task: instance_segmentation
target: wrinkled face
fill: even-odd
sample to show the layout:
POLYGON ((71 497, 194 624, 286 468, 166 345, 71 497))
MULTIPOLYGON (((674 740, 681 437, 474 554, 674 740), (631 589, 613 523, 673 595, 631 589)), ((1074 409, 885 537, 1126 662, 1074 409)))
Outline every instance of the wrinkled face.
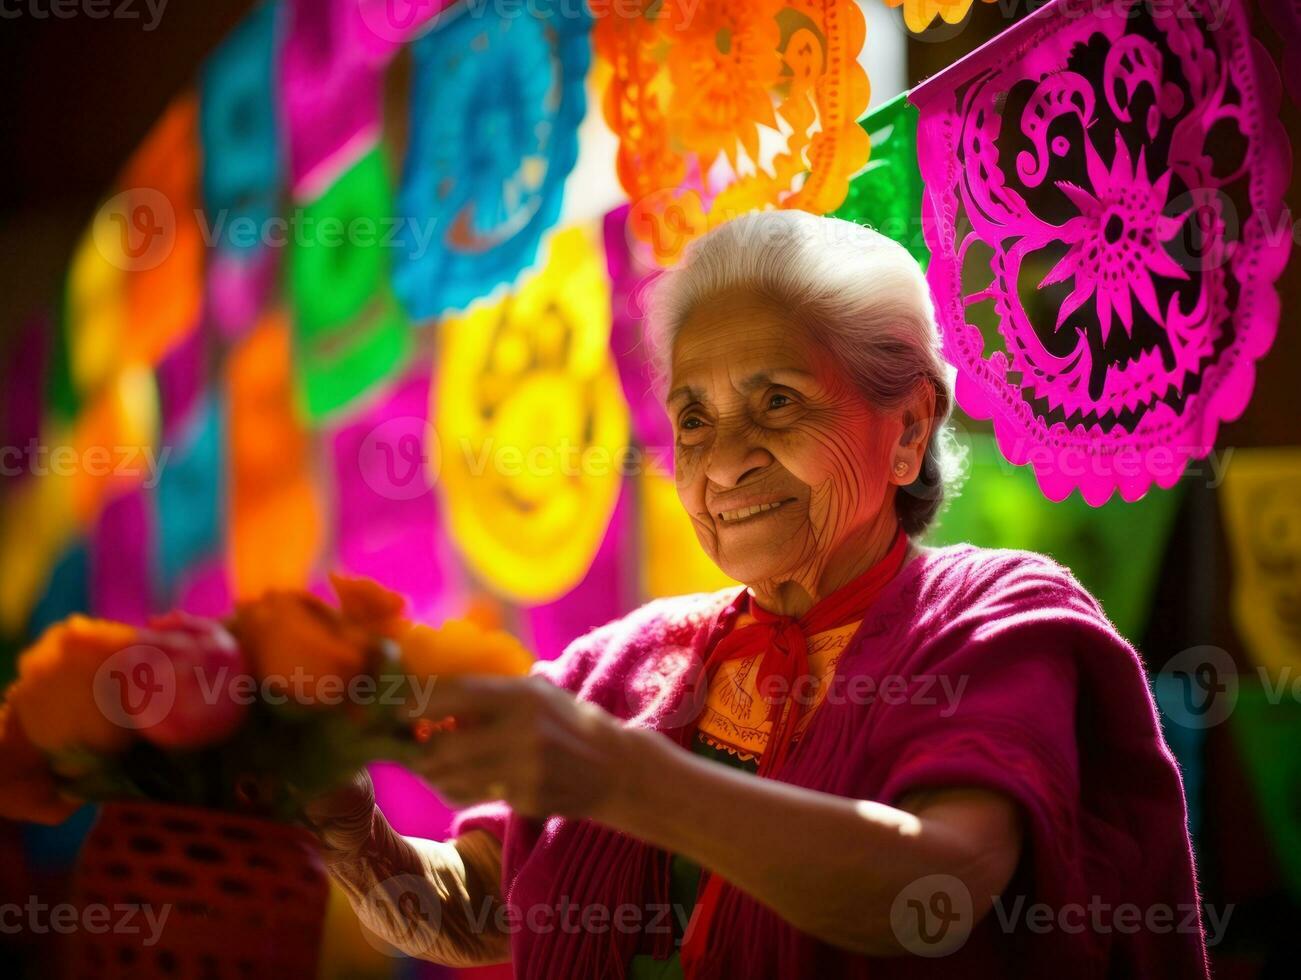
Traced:
POLYGON ((901 418, 874 409, 805 328, 763 299, 747 292, 731 292, 697 306, 674 340, 666 407, 674 428, 677 491, 704 549, 725 573, 750 586, 767 589, 786 579, 816 584, 831 557, 883 520, 894 526, 891 468, 903 428, 901 418))

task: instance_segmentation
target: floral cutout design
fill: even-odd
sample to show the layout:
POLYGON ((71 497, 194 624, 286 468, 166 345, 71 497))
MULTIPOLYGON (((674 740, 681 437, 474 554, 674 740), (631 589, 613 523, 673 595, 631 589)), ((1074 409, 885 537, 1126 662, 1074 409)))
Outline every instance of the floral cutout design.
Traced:
POLYGON ((578 128, 586 112, 586 79, 591 57, 591 20, 584 9, 578 14, 531 17, 463 15, 414 41, 410 136, 398 198, 398 213, 407 218, 396 237, 394 288, 411 318, 424 319, 468 308, 472 302, 511 282, 537 259, 542 236, 559 218, 565 182, 578 157, 578 128))
POLYGON ((1291 250, 1283 192, 1291 169, 1290 147, 1277 117, 1280 85, 1272 64, 1249 32, 1241 4, 1191 0, 1176 13, 1125 0, 1088 8, 1079 0, 1057 0, 911 93, 920 111, 919 162, 926 189, 922 227, 933 256, 928 272, 948 357, 958 369, 957 401, 974 418, 992 418, 1001 450, 1014 464, 1032 463, 1044 494, 1058 501, 1078 487, 1088 503, 1099 506, 1116 491, 1132 502, 1154 484, 1171 487, 1189 460, 1209 453, 1220 421, 1239 416, 1254 384, 1254 363, 1272 343, 1280 312, 1274 284, 1291 250))
POLYGON ((690 0, 638 0, 639 16, 609 10, 596 17, 593 37, 597 54, 612 68, 603 101, 604 118, 620 140, 616 165, 621 184, 632 201, 631 227, 640 239, 651 244, 657 262, 671 266, 688 242, 731 217, 768 206, 791 207, 824 214, 843 203, 850 177, 867 162, 870 141, 857 121, 868 107, 868 77, 857 60, 866 36, 862 11, 850 0, 724 0, 698 5, 690 0))

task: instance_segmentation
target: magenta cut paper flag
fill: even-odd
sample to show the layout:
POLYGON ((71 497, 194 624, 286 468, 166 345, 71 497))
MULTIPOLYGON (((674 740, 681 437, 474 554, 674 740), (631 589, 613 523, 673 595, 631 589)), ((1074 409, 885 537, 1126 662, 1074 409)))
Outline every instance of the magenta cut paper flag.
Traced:
POLYGON ((371 32, 362 30, 357 0, 286 0, 286 35, 280 53, 279 65, 283 122, 287 132, 291 181, 295 199, 311 200, 377 142, 381 129, 383 63, 375 60, 364 40, 371 32))
POLYGON ((572 640, 623 615, 633 607, 635 599, 632 528, 629 484, 625 479, 604 537, 585 576, 572 590, 555 600, 529 607, 526 613, 531 639, 530 647, 538 659, 554 660, 572 640))
POLYGON ((141 626, 153 610, 151 563, 152 521, 146 491, 136 488, 106 504, 91 531, 89 543, 89 583, 90 613, 95 616, 141 626))
POLYGON ((1151 485, 1173 486, 1189 460, 1207 455, 1220 423, 1240 416, 1255 384, 1255 363, 1272 344, 1281 312, 1275 284, 1291 252, 1290 218, 1282 198, 1292 170, 1288 136, 1278 118, 1281 84, 1264 48, 1251 37, 1241 0, 1185 0, 1171 7, 1132 0, 1055 0, 913 91, 910 98, 919 109, 918 155, 925 188, 922 229, 933 257, 928 272, 947 357, 957 368, 957 403, 974 418, 991 418, 1001 451, 1013 464, 1032 464, 1044 495, 1060 501, 1078 487, 1088 504, 1099 506, 1118 490, 1125 501, 1138 499, 1151 485))
POLYGON ((652 371, 643 339, 643 293, 659 272, 648 246, 634 235, 628 227, 630 205, 624 204, 603 216, 603 229, 606 264, 611 286, 611 347, 622 388, 630 409, 633 435, 639 445, 657 460, 663 452, 665 465, 671 467, 673 439, 669 420, 652 387, 652 371))
POLYGON ((455 558, 441 524, 429 459, 433 429, 428 420, 430 369, 426 368, 396 383, 384 396, 335 432, 332 439, 336 557, 341 567, 350 573, 369 577, 407 597, 407 614, 420 622, 439 622, 460 608, 463 598, 455 558))

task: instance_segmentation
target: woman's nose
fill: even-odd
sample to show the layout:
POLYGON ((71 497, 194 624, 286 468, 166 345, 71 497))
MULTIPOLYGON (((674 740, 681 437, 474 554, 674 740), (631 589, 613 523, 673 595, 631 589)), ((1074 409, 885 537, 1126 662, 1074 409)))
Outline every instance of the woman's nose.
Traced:
POLYGON ((706 472, 708 479, 717 486, 727 488, 741 485, 752 475, 770 464, 774 458, 765 448, 741 437, 727 438, 720 433, 716 438, 709 456, 706 472))

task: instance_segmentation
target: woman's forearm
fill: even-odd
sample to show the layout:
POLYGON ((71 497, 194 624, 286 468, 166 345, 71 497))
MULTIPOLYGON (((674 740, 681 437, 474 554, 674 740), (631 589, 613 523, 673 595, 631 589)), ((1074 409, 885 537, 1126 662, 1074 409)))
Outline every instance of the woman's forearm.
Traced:
POLYGON ((500 843, 487 832, 475 831, 449 842, 404 837, 393 830, 378 809, 374 810, 371 838, 352 856, 331 860, 327 866, 366 928, 407 955, 458 968, 504 962, 509 958, 509 936, 500 929, 497 916, 501 867, 500 843))
POLYGON ((1019 855, 1019 830, 1014 806, 983 791, 954 791, 915 813, 880 804, 848 799, 746 774, 694 756, 655 732, 628 728, 620 751, 626 756, 625 779, 594 819, 707 867, 772 909, 790 924, 827 942, 862 953, 886 956, 901 950, 890 924, 890 909, 900 891, 918 878, 935 873, 951 874, 969 887, 977 917, 987 910, 990 898, 1005 886, 1019 855))

